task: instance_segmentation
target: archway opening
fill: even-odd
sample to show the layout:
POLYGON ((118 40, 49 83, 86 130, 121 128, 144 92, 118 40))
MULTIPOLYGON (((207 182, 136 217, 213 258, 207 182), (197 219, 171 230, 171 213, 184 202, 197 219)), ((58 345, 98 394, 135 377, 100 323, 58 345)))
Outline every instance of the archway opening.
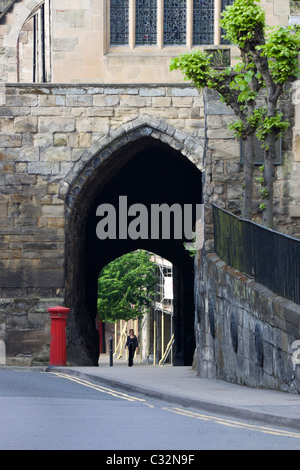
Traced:
POLYGON ((174 342, 173 323, 173 265, 167 260, 155 254, 141 250, 136 250, 125 254, 111 262, 101 270, 98 281, 98 307, 97 312, 100 343, 100 350, 99 365, 107 364, 108 360, 106 353, 110 351, 111 345, 113 350, 113 356, 118 363, 128 359, 129 354, 127 342, 129 333, 132 328, 137 338, 138 347, 135 356, 136 362, 144 364, 173 364, 173 346, 174 342))
MULTIPOLYGON (((175 338, 173 361, 173 365, 191 365, 195 348, 194 329, 194 306, 193 291, 194 275, 193 271, 194 263, 182 240, 174 237, 172 232, 170 238, 144 239, 121 238, 100 240, 95 231, 98 223, 97 208, 104 203, 119 209, 120 196, 126 196, 128 207, 137 204, 147 207, 149 215, 153 204, 166 204, 170 207, 174 204, 195 206, 202 203, 202 173, 182 153, 159 141, 150 137, 144 137, 136 141, 132 141, 114 152, 108 159, 104 159, 93 172, 78 193, 67 229, 66 284, 66 303, 71 309, 67 328, 68 348, 68 362, 78 365, 97 365, 99 353, 99 334, 96 328, 97 296, 97 281, 101 269, 111 261, 125 253, 138 249, 142 249, 159 255, 172 263, 174 272, 174 334, 175 338)), ((196 213, 192 221, 196 222, 196 213)))

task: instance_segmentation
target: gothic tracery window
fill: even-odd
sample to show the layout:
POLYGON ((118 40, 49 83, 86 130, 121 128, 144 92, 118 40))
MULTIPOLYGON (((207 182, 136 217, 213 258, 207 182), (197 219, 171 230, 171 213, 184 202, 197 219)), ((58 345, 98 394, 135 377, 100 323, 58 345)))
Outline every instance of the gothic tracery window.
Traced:
POLYGON ((111 44, 127 44, 129 39, 129 0, 111 0, 110 5, 110 40, 111 44))
POLYGON ((186 41, 186 0, 164 0, 164 44, 184 44, 186 41))
POLYGON ((155 44, 157 40, 157 0, 136 0, 136 36, 135 40, 136 44, 155 44))
MULTIPOLYGON (((219 8, 219 0, 110 0, 110 44, 115 45, 126 45, 130 44, 132 48, 136 45, 159 45, 161 48, 165 45, 180 45, 187 44, 189 48, 195 45, 213 45, 228 44, 226 40, 220 36, 220 25, 214 14, 219 8)), ((234 0, 221 0, 221 11, 223 11, 227 5, 231 5, 234 0)), ((221 36, 225 33, 221 30, 221 36)))
POLYGON ((202 44, 206 44, 206 45, 214 43, 214 0, 194 0, 193 5, 193 44, 199 45, 202 44))

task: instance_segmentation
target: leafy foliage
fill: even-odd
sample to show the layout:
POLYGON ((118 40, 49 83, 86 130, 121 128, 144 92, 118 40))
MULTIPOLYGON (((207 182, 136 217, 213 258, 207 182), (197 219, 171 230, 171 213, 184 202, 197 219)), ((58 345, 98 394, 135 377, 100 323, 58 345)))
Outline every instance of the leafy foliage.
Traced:
POLYGON ((271 32, 267 37, 266 43, 260 46, 257 46, 257 50, 260 51, 262 56, 267 58, 271 75, 275 83, 285 83, 297 77, 299 73, 298 64, 298 60, 300 36, 299 29, 290 26, 286 28, 283 27, 269 28, 271 32))
POLYGON ((97 303, 98 317, 105 321, 114 322, 119 319, 127 321, 132 318, 139 318, 150 308, 153 295, 154 284, 155 280, 156 266, 150 259, 150 254, 142 250, 128 253, 116 259, 103 268, 98 279, 98 299, 97 303))
POLYGON ((226 31, 225 37, 230 42, 239 46, 240 49, 244 49, 249 43, 254 43, 257 41, 259 33, 265 28, 265 13, 260 7, 259 2, 255 0, 236 0, 231 6, 226 8, 222 15, 221 25, 226 31))
POLYGON ((297 78, 299 74, 298 57, 300 46, 300 29, 296 26, 267 28, 265 22, 265 13, 260 4, 260 0, 235 0, 233 4, 227 7, 222 14, 221 25, 226 32, 225 37, 233 44, 237 45, 240 51, 241 60, 235 67, 220 71, 215 70, 211 65, 209 54, 198 51, 194 51, 172 59, 169 70, 181 69, 185 80, 190 80, 197 87, 201 89, 206 88, 214 89, 220 94, 221 100, 231 107, 236 115, 237 119, 228 125, 237 138, 252 142, 248 147, 248 153, 245 157, 244 164, 244 181, 245 187, 243 209, 243 216, 251 218, 252 180, 253 170, 253 138, 254 133, 262 143, 262 147, 265 151, 265 159, 267 163, 265 169, 266 190, 264 192, 265 201, 261 208, 268 208, 269 215, 267 225, 271 227, 273 196, 272 186, 274 172, 271 168, 275 160, 275 140, 286 131, 289 125, 278 108, 277 103, 280 96, 284 90, 284 86, 297 78), (266 106, 260 106, 257 99, 259 93, 265 96, 266 106))
POLYGON ((190 53, 183 54, 179 57, 171 59, 170 70, 175 70, 180 69, 183 74, 186 81, 191 81, 195 86, 199 88, 203 88, 208 86, 213 87, 213 81, 211 78, 213 70, 210 65, 210 56, 205 52, 199 50, 195 50, 190 53))
POLYGON ((289 125, 288 121, 283 119, 283 114, 280 110, 276 109, 276 114, 273 116, 264 115, 263 110, 260 114, 262 120, 258 121, 256 134, 258 138, 262 141, 262 146, 266 151, 268 148, 268 144, 265 142, 268 135, 273 131, 277 137, 282 136, 284 132, 288 129, 289 125))

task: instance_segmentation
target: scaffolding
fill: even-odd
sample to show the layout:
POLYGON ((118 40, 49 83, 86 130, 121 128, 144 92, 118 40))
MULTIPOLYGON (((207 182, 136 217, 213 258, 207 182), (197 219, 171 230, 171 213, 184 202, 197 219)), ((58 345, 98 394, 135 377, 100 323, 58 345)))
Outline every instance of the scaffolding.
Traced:
POLYGON ((146 343, 147 353, 144 362, 147 363, 153 362, 153 366, 157 364, 162 365, 169 359, 171 365, 173 361, 173 346, 174 342, 173 323, 173 266, 169 261, 153 253, 152 261, 157 265, 158 271, 158 280, 155 287, 155 293, 152 314, 149 313, 145 315, 142 332, 146 331, 147 338, 146 343))

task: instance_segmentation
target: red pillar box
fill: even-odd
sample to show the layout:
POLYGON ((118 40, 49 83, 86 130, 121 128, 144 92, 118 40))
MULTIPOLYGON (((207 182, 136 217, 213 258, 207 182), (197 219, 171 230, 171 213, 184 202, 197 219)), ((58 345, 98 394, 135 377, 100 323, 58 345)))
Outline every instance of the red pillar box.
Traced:
POLYGON ((64 307, 58 306, 52 308, 46 309, 49 311, 51 320, 51 330, 50 353, 50 360, 49 364, 57 366, 66 366, 66 323, 68 315, 70 309, 64 307))

